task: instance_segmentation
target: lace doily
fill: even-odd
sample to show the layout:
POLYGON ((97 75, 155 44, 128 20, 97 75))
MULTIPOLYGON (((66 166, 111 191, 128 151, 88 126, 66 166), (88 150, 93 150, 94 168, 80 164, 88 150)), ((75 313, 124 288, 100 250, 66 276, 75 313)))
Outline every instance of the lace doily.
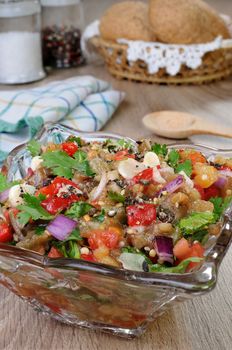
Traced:
MULTIPOLYGON (((149 74, 155 74, 163 67, 169 75, 174 76, 178 74, 182 65, 184 65, 191 69, 196 69, 201 66, 203 56, 207 53, 221 48, 232 47, 232 39, 223 40, 221 37, 217 37, 214 41, 208 43, 202 44, 183 45, 165 44, 154 42, 135 41, 124 39, 119 39, 116 41, 120 44, 125 44, 128 46, 127 51, 127 58, 130 64, 132 64, 138 60, 142 60, 146 63, 149 74)), ((89 44, 89 39, 99 35, 99 21, 95 21, 89 25, 83 33, 82 42, 82 48, 86 56, 92 61, 97 58, 96 57, 93 52, 93 48, 89 44)), ((230 17, 223 15, 223 19, 226 23, 230 31, 232 27, 230 17)), ((118 62, 120 65, 120 57, 118 57, 118 62)))
POLYGON ((147 65, 148 70, 149 74, 154 74, 158 72, 160 68, 165 68, 167 73, 174 77, 180 70, 182 65, 186 65, 188 68, 195 69, 202 65, 202 57, 207 53, 221 48, 222 44, 222 38, 218 37, 212 42, 204 44, 186 45, 176 45, 164 44, 156 42, 152 42, 134 41, 123 39, 119 39, 118 43, 122 44, 126 44, 128 46, 127 53, 127 57, 129 62, 134 62, 138 60, 144 61, 147 65))

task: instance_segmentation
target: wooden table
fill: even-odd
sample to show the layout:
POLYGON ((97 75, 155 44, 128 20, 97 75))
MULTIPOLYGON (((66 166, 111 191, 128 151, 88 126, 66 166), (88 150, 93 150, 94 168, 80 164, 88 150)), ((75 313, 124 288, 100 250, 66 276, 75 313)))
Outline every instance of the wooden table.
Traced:
MULTIPOLYGON (((130 350, 152 349, 163 350, 175 349, 182 350, 230 350, 232 346, 232 250, 231 248, 221 266, 217 288, 209 294, 177 306, 155 321, 145 335, 136 340, 128 341, 107 335, 67 326, 39 315, 23 302, 4 288, 0 286, 0 350, 86 350, 104 350, 109 349, 122 350, 126 348, 130 350)), ((143 128, 141 121, 142 116, 151 111, 166 109, 172 109, 197 113, 207 118, 220 121, 227 125, 232 127, 232 78, 215 84, 196 87, 192 86, 186 87, 177 87, 155 86, 131 83, 124 81, 116 81, 100 66, 87 66, 79 69, 53 72, 42 84, 55 79, 62 79, 76 75, 91 74, 103 79, 109 80, 115 88, 126 91, 126 100, 104 130, 116 132, 136 138, 150 136, 150 132, 143 128)), ((107 4, 114 1, 101 1, 96 3, 90 0, 85 0, 89 22, 107 4)), ((213 1, 222 12, 232 14, 231 0, 213 1)))

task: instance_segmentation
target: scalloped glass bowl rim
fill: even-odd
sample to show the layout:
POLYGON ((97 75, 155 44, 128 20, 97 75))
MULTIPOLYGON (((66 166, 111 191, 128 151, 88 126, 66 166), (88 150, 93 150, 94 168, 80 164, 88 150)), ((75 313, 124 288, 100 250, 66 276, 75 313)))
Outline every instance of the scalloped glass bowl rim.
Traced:
MULTIPOLYGON (((216 284, 218 268, 231 243, 232 233, 232 205, 226 212, 223 217, 224 222, 223 226, 227 233, 226 235, 227 239, 226 242, 221 243, 219 237, 214 247, 207 256, 199 269, 190 273, 178 274, 155 273, 139 272, 121 269, 98 263, 94 263, 77 259, 59 258, 51 258, 45 257, 35 252, 3 244, 0 244, 0 256, 2 255, 43 268, 53 267, 51 268, 67 269, 97 273, 114 278, 127 281, 131 281, 146 284, 159 285, 183 289, 186 293, 197 294, 202 294, 212 289, 216 284)), ((130 138, 118 134, 99 132, 94 133, 82 132, 76 129, 64 126, 60 124, 47 124, 37 134, 34 139, 39 140, 43 137, 54 131, 64 132, 77 135, 85 139, 102 140, 109 138, 119 139, 123 138, 133 142, 136 146, 136 141, 130 138)), ((201 144, 194 144, 191 142, 179 142, 168 145, 168 148, 185 148, 190 147, 199 150, 208 155, 223 154, 232 155, 232 150, 224 150, 205 146, 201 144)), ((25 144, 22 144, 11 151, 5 163, 10 165, 18 155, 25 150, 25 144)))

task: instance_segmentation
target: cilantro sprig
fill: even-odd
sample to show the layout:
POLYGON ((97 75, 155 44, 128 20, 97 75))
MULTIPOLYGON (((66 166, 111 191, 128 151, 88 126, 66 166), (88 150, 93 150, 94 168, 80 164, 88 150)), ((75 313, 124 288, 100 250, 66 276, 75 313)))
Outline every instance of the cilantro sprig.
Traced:
POLYGON ((111 191, 109 191, 108 194, 108 196, 112 201, 120 203, 124 203, 125 201, 125 196, 124 196, 119 193, 111 191))
POLYGON ((157 154, 158 155, 160 155, 164 157, 165 158, 168 152, 168 149, 166 144, 162 144, 164 145, 156 143, 151 146, 151 151, 157 154))
POLYGON ((27 145, 27 149, 31 154, 32 158, 33 157, 40 155, 41 149, 41 145, 38 141, 34 140, 30 140, 32 141, 29 141, 27 145))
POLYGON ((196 257, 191 257, 181 262, 176 266, 171 267, 167 267, 163 265, 157 264, 153 265, 149 265, 149 270, 150 272, 165 273, 184 273, 191 262, 198 263, 202 261, 204 259, 196 257))
POLYGON ((178 173, 182 172, 181 171, 185 172, 186 175, 190 177, 192 173, 193 169, 191 160, 187 160, 182 163, 180 163, 176 166, 175 171, 178 173))
POLYGON ((214 215, 215 215, 217 220, 221 217, 223 213, 229 206, 232 202, 232 196, 231 196, 224 198, 218 197, 210 198, 209 202, 213 203, 214 207, 214 215))
POLYGON ((80 150, 75 153, 73 157, 71 157, 65 152, 58 150, 54 151, 48 151, 42 155, 43 161, 43 166, 50 168, 54 175, 61 176, 71 179, 73 176, 74 169, 90 177, 96 175, 91 168, 89 163, 87 159, 87 154, 80 150))
POLYGON ((19 184, 20 183, 19 181, 9 182, 7 181, 7 177, 1 173, 0 174, 0 192, 2 192, 10 188, 15 185, 19 184))
POLYGON ((182 233, 186 236, 191 235, 200 230, 207 228, 208 225, 216 222, 217 220, 216 215, 215 217, 214 213, 208 212, 194 212, 188 216, 183 218, 179 221, 179 228, 182 233))
POLYGON ((65 215, 69 216, 71 218, 80 218, 87 214, 93 207, 92 205, 86 202, 77 202, 73 204, 72 205, 66 212, 65 215))
POLYGON ((37 197, 33 196, 27 193, 25 193, 23 197, 24 201, 25 202, 21 205, 17 206, 17 207, 20 211, 17 217, 19 221, 20 225, 25 226, 31 219, 35 221, 40 219, 43 220, 50 220, 54 217, 48 213, 41 205, 41 201, 45 198, 42 194, 37 197))

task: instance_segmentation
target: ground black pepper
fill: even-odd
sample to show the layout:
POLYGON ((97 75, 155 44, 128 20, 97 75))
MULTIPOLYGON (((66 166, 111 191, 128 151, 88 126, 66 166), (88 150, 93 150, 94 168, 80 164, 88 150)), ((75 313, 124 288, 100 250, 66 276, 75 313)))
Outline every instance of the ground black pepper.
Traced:
POLYGON ((44 66, 47 66, 59 68, 66 68, 75 67, 81 65, 84 61, 83 55, 82 55, 80 42, 81 36, 81 30, 72 26, 63 26, 59 27, 55 25, 45 27, 42 32, 43 46, 43 56, 44 66))

